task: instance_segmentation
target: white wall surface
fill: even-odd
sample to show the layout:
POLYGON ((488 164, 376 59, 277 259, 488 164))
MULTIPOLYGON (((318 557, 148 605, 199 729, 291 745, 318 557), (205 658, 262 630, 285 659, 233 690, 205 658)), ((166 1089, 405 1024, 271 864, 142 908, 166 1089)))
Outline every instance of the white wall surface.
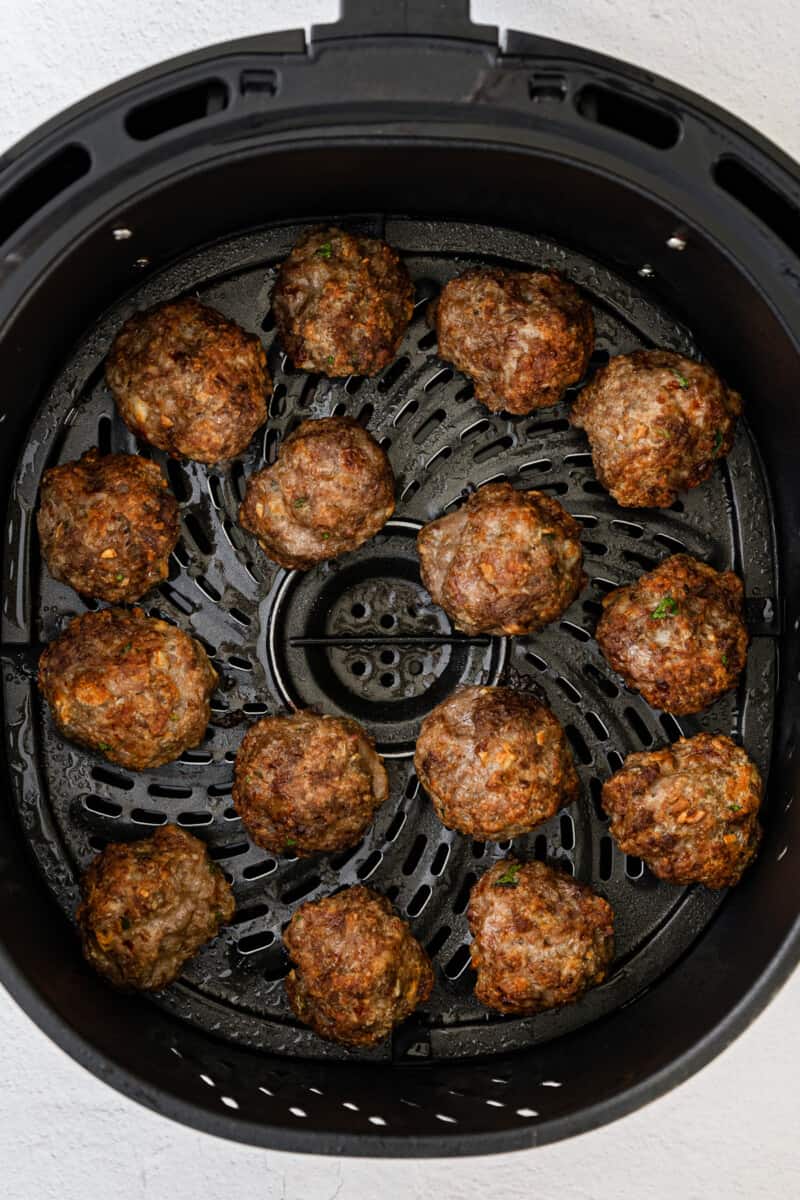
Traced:
MULTIPOLYGON (((504 1200, 795 1200, 800 1194, 800 1149, 797 1074, 800 1067, 800 974, 796 976, 739 1041, 690 1081, 636 1114, 565 1144, 491 1158, 419 1163, 321 1159, 262 1151, 221 1142, 170 1123, 124 1099, 78 1067, 39 1032, 4 993, 0 992, 0 1200, 212 1200, 232 1196, 265 1200, 428 1200, 461 1200, 479 1195, 504 1200)), ((800 159, 800 110, 797 84, 800 14, 794 0, 480 0, 472 0, 475 20, 530 30, 628 59, 703 93, 754 125, 800 159)), ((336 18, 334 0, 49 0, 0 0, 0 150, 70 103, 132 71, 211 42, 336 18)))

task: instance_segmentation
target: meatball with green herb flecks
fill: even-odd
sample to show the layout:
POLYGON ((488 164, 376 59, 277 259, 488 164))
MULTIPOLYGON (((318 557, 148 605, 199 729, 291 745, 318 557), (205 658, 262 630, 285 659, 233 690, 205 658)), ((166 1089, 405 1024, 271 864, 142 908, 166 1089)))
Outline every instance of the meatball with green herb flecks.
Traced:
POLYGON ((645 350, 613 358, 580 393, 571 413, 572 424, 584 429, 589 440, 596 477, 620 505, 627 507, 669 507, 679 492, 697 486, 709 477, 715 463, 730 452, 741 407, 740 395, 726 386, 712 367, 668 350, 645 350))
POLYGON ((403 919, 396 915, 388 899, 359 884, 322 899, 303 904, 294 915, 282 937, 294 965, 286 979, 286 992, 295 1015, 323 1038, 351 1046, 371 1046, 381 1041, 431 995, 434 974, 429 958, 403 919))
POLYGON ((329 376, 374 375, 392 361, 413 314, 413 288, 407 271, 395 250, 383 241, 329 226, 301 236, 280 268, 271 300, 279 342, 296 368, 329 376))
POLYGON ((179 534, 178 507, 157 464, 138 456, 125 454, 101 455, 94 447, 78 460, 51 468, 43 474, 37 523, 42 552, 51 575, 84 595, 115 603, 137 600, 154 585, 167 578, 169 558, 179 534))
POLYGON ((743 584, 732 571, 717 572, 714 568, 686 554, 673 555, 634 583, 611 591, 603 600, 603 612, 596 630, 597 643, 610 666, 652 706, 681 715, 697 712, 709 706, 734 686, 747 661, 748 634, 743 616, 743 584))
POLYGON ((158 991, 178 978, 186 962, 230 920, 235 908, 234 896, 220 868, 210 859, 205 843, 174 825, 164 825, 151 836, 135 842, 110 844, 93 860, 81 879, 82 899, 76 914, 85 957, 92 967, 117 986, 158 991))
POLYGON ((352 418, 331 417, 304 421, 283 443, 276 462, 250 477, 238 517, 242 526, 256 536, 267 557, 284 567, 304 570, 357 548, 381 529, 394 511, 394 477, 386 454, 368 431, 352 418))
POLYGON ((758 816, 762 795, 761 775, 744 750, 726 736, 703 733, 653 752, 640 752, 629 755, 621 769, 602 786, 602 805, 611 819, 610 832, 625 853, 640 857, 657 877, 681 885, 700 883, 715 889, 734 885, 755 856, 762 836, 758 816))
POLYGON ((574 285, 555 272, 541 272, 488 267, 470 269, 448 282, 430 310, 437 329, 439 355, 473 379, 476 398, 491 410, 522 414, 559 403, 566 388, 578 382, 586 371, 594 344, 594 326, 592 308, 574 285))
POLYGON ((465 687, 438 705, 422 722, 414 757, 416 772, 444 825, 479 840, 498 841, 528 832, 579 796, 579 782, 563 728, 548 707, 531 694, 506 687, 465 687))
POLYGON ((536 860, 525 864, 506 858, 489 869, 472 889, 467 914, 473 940, 470 947, 472 965, 477 973, 476 998, 483 1004, 504 1014, 529 1015, 573 1002, 605 978, 614 953, 613 912, 609 903, 585 884, 536 860))
POLYGON ((266 401, 272 390, 265 352, 259 338, 245 331, 235 322, 191 296, 162 304, 129 317, 117 335, 106 362, 106 379, 124 421, 135 435, 175 457, 213 463, 228 460, 243 452, 266 419, 266 401))
POLYGON ((140 609, 125 610, 113 608, 85 614, 72 620, 64 632, 46 647, 39 662, 39 686, 60 732, 67 738, 100 753, 110 761, 137 771, 169 763, 202 741, 210 718, 210 698, 219 678, 201 644, 181 630, 160 619, 145 616, 140 609))
POLYGON ((273 852, 299 856, 345 849, 358 843, 388 795, 388 777, 382 761, 366 731, 353 720, 302 711, 289 716, 266 717, 256 723, 246 732, 236 758, 232 802, 255 843, 273 852))
POLYGON ((458 628, 468 634, 519 635, 535 631, 562 615, 576 597, 585 581, 579 523, 553 498, 538 491, 518 491, 508 482, 486 484, 470 496, 462 507, 429 523, 420 531, 417 541, 422 579, 434 602, 442 607, 458 628))

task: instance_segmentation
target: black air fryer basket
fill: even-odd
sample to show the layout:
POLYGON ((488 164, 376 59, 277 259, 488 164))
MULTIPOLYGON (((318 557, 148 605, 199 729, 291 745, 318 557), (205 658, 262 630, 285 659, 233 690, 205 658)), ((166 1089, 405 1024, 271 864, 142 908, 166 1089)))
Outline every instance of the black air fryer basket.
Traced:
POLYGON ((751 130, 703 100, 626 65, 549 40, 470 24, 465 0, 350 1, 336 25, 216 46, 146 72, 90 99, 43 127, 0 160, 0 444, 7 497, 2 638, 7 732, 0 828, 0 978, 33 1019, 77 1060, 132 1098, 206 1131, 256 1144, 326 1153, 453 1154, 503 1150, 561 1138, 617 1117, 685 1078, 728 1043, 765 1004, 795 964, 800 933, 797 881, 800 570, 800 185, 796 166, 751 130), (103 361, 113 335, 130 312, 167 297, 195 293, 263 338, 276 384, 267 424, 243 458, 218 469, 156 457, 166 468, 183 517, 169 579, 143 605, 201 638, 222 675, 204 745, 156 772, 127 773, 59 739, 34 687, 37 650, 85 606, 41 567, 33 520, 42 470, 89 448, 137 450, 103 383, 103 361), (598 335, 593 364, 638 347, 665 346, 710 359, 746 399, 735 448, 710 481, 664 511, 620 510, 595 480, 584 435, 567 424, 569 401, 524 418, 488 413, 438 355, 424 310, 445 280, 473 263, 553 266, 566 272, 593 302, 598 335), (607 896, 617 913, 618 955, 609 979, 576 1005, 528 1019, 502 1019, 473 999, 465 913, 470 885, 509 845, 475 844, 442 828, 416 784, 411 756, 420 718, 459 683, 506 682, 545 696, 566 728, 583 782, 581 799, 514 847, 520 854, 560 864, 607 896), (471 488, 498 478, 553 493, 583 524, 588 585, 560 622, 527 639, 458 636, 421 587, 413 541, 421 524, 459 504, 471 488), (743 743, 768 779, 761 855, 729 895, 663 884, 612 844, 599 802, 599 786, 629 753, 705 729, 727 732, 743 743), (233 882, 238 906, 233 925, 163 994, 149 1000, 112 991, 82 963, 71 922, 80 870, 107 841, 139 838, 169 819, 202 837, 233 882), (367 726, 387 760, 393 793, 361 845, 334 857, 277 861, 249 843, 231 803, 232 759, 248 721, 294 704, 355 717, 367 726), (361 880, 389 895, 434 958, 437 981, 432 1000, 379 1049, 357 1053, 321 1042, 294 1020, 284 1001, 281 929, 300 901, 361 880), (704 715, 682 719, 651 710, 607 669, 591 636, 604 593, 683 548, 744 578, 752 646, 741 686, 704 715), (276 266, 301 231, 325 220, 384 237, 402 252, 417 287, 416 317, 394 363, 375 379, 329 380, 293 371, 275 343, 269 301, 276 266), (304 575, 271 565, 235 522, 244 481, 303 417, 352 414, 387 448, 399 485, 396 517, 364 548, 304 575))

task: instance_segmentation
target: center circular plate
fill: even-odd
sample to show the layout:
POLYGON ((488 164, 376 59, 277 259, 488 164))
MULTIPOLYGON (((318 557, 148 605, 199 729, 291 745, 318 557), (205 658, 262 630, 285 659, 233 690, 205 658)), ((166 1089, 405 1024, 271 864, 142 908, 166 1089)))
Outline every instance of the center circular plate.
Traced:
POLYGON ((266 655, 269 668, 288 706, 342 714, 360 722, 375 740, 378 751, 386 757, 412 756, 421 720, 459 685, 491 685, 499 679, 506 659, 506 639, 494 637, 467 637, 455 631, 447 615, 432 602, 421 581, 415 540, 422 523, 397 519, 389 521, 376 537, 357 550, 308 572, 290 571, 277 588, 266 615, 266 655))

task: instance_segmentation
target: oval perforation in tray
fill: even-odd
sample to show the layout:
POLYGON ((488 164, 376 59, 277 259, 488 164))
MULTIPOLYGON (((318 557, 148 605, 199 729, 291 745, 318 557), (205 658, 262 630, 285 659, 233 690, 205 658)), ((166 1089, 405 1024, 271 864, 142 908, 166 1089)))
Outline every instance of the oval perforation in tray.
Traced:
POLYGON ((276 385, 268 423, 239 460, 222 466, 166 462, 158 450, 139 448, 166 467, 181 509, 181 535, 167 582, 144 598, 143 606, 201 638, 221 674, 207 737, 198 751, 155 771, 133 775, 60 740, 23 667, 6 676, 13 789, 23 824, 52 894, 68 915, 75 909, 78 873, 107 841, 138 837, 162 820, 178 821, 204 839, 235 886, 237 920, 188 967, 180 982, 154 999, 197 1027, 254 1046, 306 1057, 346 1057, 356 1053, 325 1045, 293 1019, 280 984, 288 968, 279 933, 300 902, 362 880, 389 895, 436 960, 436 985, 429 1003, 386 1045, 358 1055, 368 1059, 485 1054, 549 1038, 599 1016, 644 990, 692 943, 722 899, 701 888, 679 889, 660 883, 612 846, 598 801, 601 784, 628 753, 706 728, 733 733, 765 770, 769 759, 775 662, 772 639, 755 637, 745 680, 707 714, 680 719, 653 711, 608 670, 592 637, 603 595, 680 548, 742 573, 750 599, 774 600, 776 587, 767 498, 755 448, 743 423, 730 457, 709 482, 666 511, 620 510, 596 482, 584 435, 568 425, 569 401, 524 418, 489 413, 474 400, 470 384, 438 359, 425 308, 447 278, 481 261, 558 266, 584 287, 595 305, 598 365, 609 355, 659 343, 696 354, 690 335, 630 284, 576 253, 518 233, 460 224, 363 220, 362 228, 387 235, 403 252, 418 288, 414 319, 394 362, 375 379, 328 380, 289 369, 267 316, 274 269, 300 230, 289 224, 218 244, 147 280, 100 320, 55 382, 32 428, 14 492, 10 577, 16 584, 3 609, 32 643, 51 639, 85 605, 40 566, 30 529, 40 475, 46 466, 75 457, 100 440, 112 450, 134 452, 137 443, 116 416, 103 380, 102 360, 120 323, 134 308, 192 291, 262 338, 276 385), (440 826, 412 771, 413 735, 438 681, 513 683, 546 699, 568 731, 582 785, 581 799, 512 846, 515 852, 561 865, 608 896, 617 913, 617 959, 610 979, 569 1009, 511 1021, 482 1010, 473 999, 465 910, 469 883, 511 846, 474 843, 440 826), (393 646, 392 636, 443 636, 453 631, 420 586, 412 548, 418 526, 461 503, 472 488, 499 477, 555 495, 583 524, 588 585, 560 621, 528 639, 487 639, 471 651, 393 646), (231 804, 232 760, 249 723, 307 693, 334 713, 358 704, 387 758, 392 793, 360 845, 342 854, 305 860, 275 858, 249 842, 231 804), (366 547, 300 578, 275 568, 236 522, 246 477, 276 456, 281 441, 302 418, 352 414, 386 447, 397 478, 397 519, 366 547), (304 604, 309 632, 357 638, 364 630, 388 641, 351 650, 297 647, 289 660, 281 649, 284 596, 304 604), (404 737, 392 743, 386 730, 403 727, 404 737))

